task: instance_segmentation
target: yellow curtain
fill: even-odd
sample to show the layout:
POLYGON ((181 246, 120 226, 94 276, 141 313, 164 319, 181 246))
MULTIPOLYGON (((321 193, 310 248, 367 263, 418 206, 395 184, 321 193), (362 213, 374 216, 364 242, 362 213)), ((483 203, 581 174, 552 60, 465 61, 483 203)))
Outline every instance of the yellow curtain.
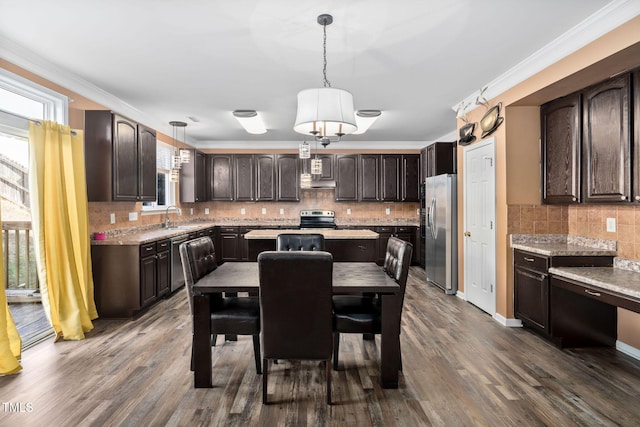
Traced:
MULTIPOLYGON (((19 372, 22 368, 18 361, 21 355, 21 345, 22 343, 7 303, 4 267, 4 262, 0 262, 0 375, 13 374, 19 372)), ((0 260, 4 259, 2 244, 0 244, 0 260)))
POLYGON ((44 310, 56 334, 56 339, 79 340, 84 338, 84 333, 93 329, 92 320, 98 317, 94 299, 94 288, 92 276, 88 224, 88 207, 86 189, 83 131, 72 131, 69 127, 52 122, 44 121, 40 124, 30 123, 30 186, 32 226, 34 232, 36 260, 44 310))

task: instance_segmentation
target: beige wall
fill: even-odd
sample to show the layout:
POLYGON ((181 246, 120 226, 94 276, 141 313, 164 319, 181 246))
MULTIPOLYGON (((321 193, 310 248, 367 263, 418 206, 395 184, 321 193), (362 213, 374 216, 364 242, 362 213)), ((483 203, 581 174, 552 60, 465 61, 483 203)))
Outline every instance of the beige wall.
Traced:
MULTIPOLYGON (((607 78, 612 74, 640 65, 640 16, 632 20, 583 48, 547 68, 491 100, 491 106, 502 101, 505 122, 491 137, 496 137, 496 217, 497 313, 508 318, 513 318, 513 278, 511 252, 508 242, 508 235, 515 232, 534 233, 539 234, 553 232, 617 239, 619 243, 620 255, 632 259, 640 260, 638 248, 640 223, 638 217, 639 206, 579 206, 563 207, 541 206, 540 184, 539 123, 538 107, 546 102, 607 78), (617 233, 607 233, 603 218, 615 216, 619 221, 630 222, 633 217, 633 224, 623 224, 623 232, 619 229, 617 233)), ((640 349, 640 316, 620 309, 618 338, 635 347, 640 349)), ((468 114, 469 122, 479 122, 486 109, 481 106, 468 114)), ((462 147, 459 147, 459 194, 462 195, 462 147)), ((460 248, 459 276, 464 290, 463 267, 463 252, 460 248)), ((463 248, 463 235, 459 239, 459 247, 463 248)), ((459 206, 463 207, 463 200, 459 196, 459 206)), ((460 230, 464 221, 459 218, 460 230)), ((465 123, 459 122, 459 127, 465 123)))

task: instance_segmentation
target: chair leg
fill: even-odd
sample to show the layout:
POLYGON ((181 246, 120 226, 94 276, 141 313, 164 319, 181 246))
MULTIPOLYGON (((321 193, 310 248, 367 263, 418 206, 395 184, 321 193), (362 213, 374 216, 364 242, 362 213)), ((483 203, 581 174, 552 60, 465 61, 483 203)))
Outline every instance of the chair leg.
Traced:
POLYGON ((216 334, 212 334, 211 337, 211 345, 212 347, 216 346, 217 335, 216 334))
POLYGON ((399 357, 399 371, 401 372, 403 371, 402 356, 401 348, 400 346, 399 357))
POLYGON ((338 332, 334 332, 333 337, 333 368, 334 370, 338 370, 338 361, 339 347, 340 335, 338 332))
POLYGON ((262 394, 262 400, 263 404, 267 404, 267 393, 268 377, 269 363, 267 359, 262 359, 263 361, 263 374, 262 389, 263 387, 262 394))
POLYGON ((256 370, 257 374, 261 374, 262 373, 260 365, 261 356, 260 345, 260 340, 259 335, 253 335, 254 359, 255 357, 256 370))
POLYGON ((324 361, 326 377, 327 389, 327 404, 330 405, 332 404, 331 393, 331 367, 330 360, 326 360, 324 361))
POLYGON ((194 371, 194 337, 192 333, 192 338, 191 355, 190 370, 193 371, 194 371))

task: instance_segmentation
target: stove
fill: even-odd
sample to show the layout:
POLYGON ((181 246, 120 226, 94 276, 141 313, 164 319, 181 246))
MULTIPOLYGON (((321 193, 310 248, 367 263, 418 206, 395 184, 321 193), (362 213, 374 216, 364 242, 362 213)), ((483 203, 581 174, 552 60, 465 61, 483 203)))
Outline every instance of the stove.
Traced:
POLYGON ((335 212, 328 210, 300 210, 300 229, 330 228, 333 229, 337 228, 335 221, 335 212))

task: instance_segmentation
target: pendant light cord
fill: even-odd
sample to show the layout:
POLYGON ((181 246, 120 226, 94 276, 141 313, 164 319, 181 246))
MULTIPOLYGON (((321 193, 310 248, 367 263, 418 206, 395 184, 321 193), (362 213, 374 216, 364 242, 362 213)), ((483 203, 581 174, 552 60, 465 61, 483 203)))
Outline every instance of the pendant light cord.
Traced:
POLYGON ((323 83, 325 88, 327 87, 331 88, 331 84, 330 82, 327 78, 327 51, 326 47, 327 35, 326 31, 327 23, 323 24, 323 35, 324 33, 323 40, 323 83))

